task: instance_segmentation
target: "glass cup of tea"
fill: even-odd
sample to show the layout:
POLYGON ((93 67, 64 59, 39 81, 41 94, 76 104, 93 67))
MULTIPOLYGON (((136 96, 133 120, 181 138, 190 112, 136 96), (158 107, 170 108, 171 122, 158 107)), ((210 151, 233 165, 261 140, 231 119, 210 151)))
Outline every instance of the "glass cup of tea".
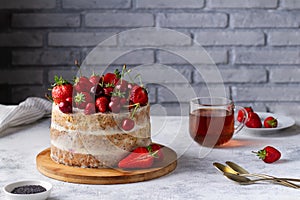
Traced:
POLYGON ((237 106, 229 99, 221 97, 200 97, 192 99, 190 102, 189 119, 189 132, 192 138, 198 143, 203 146, 210 147, 215 147, 220 146, 230 141, 234 134, 238 132, 243 128, 248 117, 247 111, 243 107, 237 106), (244 115, 240 123, 235 117, 235 113, 238 111, 244 115))

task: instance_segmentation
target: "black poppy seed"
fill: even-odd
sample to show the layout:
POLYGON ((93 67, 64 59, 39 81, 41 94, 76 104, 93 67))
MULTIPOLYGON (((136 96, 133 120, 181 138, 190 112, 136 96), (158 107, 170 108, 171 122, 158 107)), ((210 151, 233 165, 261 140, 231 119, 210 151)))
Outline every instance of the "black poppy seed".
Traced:
POLYGON ((32 194, 44 192, 47 190, 45 188, 39 185, 24 185, 26 186, 22 186, 14 188, 11 192, 11 193, 16 194, 32 194))

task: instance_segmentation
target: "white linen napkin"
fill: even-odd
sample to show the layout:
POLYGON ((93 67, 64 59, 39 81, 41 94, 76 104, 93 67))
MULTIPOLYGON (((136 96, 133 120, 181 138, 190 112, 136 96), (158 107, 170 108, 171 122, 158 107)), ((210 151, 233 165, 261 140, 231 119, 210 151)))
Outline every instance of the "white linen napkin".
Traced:
POLYGON ((45 117, 50 116, 51 113, 52 103, 48 100, 36 97, 29 97, 24 101, 19 104, 20 105, 12 106, 0 105, 0 137, 4 136, 4 131, 7 129, 11 127, 15 127, 21 125, 28 124, 34 122, 39 119, 45 117))

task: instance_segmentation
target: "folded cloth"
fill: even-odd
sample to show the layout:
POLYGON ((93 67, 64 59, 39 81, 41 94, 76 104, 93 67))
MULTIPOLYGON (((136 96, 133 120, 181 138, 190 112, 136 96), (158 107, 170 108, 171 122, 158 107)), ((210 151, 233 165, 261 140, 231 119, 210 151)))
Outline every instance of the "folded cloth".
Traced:
POLYGON ((29 124, 36 121, 41 118, 45 117, 50 116, 51 113, 52 103, 48 100, 36 97, 29 97, 24 101, 19 104, 20 105, 12 106, 0 105, 0 137, 3 136, 3 133, 7 128, 19 126, 20 125, 29 124))

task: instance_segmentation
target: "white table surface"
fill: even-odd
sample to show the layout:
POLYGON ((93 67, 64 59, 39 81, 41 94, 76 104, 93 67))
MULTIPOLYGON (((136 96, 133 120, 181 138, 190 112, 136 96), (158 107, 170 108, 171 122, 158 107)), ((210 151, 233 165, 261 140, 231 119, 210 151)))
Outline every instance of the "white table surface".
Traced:
MULTIPOLYGON (((48 181, 53 184, 53 190, 49 199, 51 200, 104 199, 175 199, 229 199, 233 200, 262 199, 300 199, 300 190, 290 188, 278 185, 274 185, 266 183, 242 186, 231 181, 223 177, 212 165, 213 162, 223 162, 230 160, 238 163, 247 169, 251 172, 271 174, 275 176, 300 178, 300 128, 295 126, 280 132, 273 133, 266 135, 258 135, 242 132, 236 135, 233 140, 223 147, 210 150, 206 148, 202 148, 191 140, 188 131, 188 117, 152 117, 152 130, 153 140, 166 145, 174 149, 177 153, 179 158, 176 170, 172 173, 166 176, 156 179, 148 181, 128 184, 110 185, 83 185, 63 182, 48 178, 39 173, 36 167, 35 157, 41 151, 48 147, 50 142, 49 133, 50 119, 44 119, 34 124, 21 127, 4 137, 0 138, 0 186, 2 189, 5 184, 15 181, 27 179, 35 179, 48 181), (251 151, 265 147, 267 145, 272 145, 278 148, 282 153, 282 158, 278 162, 271 164, 266 164, 257 158, 251 151)), ((1 188, 0 199, 4 199, 4 194, 1 188)))

